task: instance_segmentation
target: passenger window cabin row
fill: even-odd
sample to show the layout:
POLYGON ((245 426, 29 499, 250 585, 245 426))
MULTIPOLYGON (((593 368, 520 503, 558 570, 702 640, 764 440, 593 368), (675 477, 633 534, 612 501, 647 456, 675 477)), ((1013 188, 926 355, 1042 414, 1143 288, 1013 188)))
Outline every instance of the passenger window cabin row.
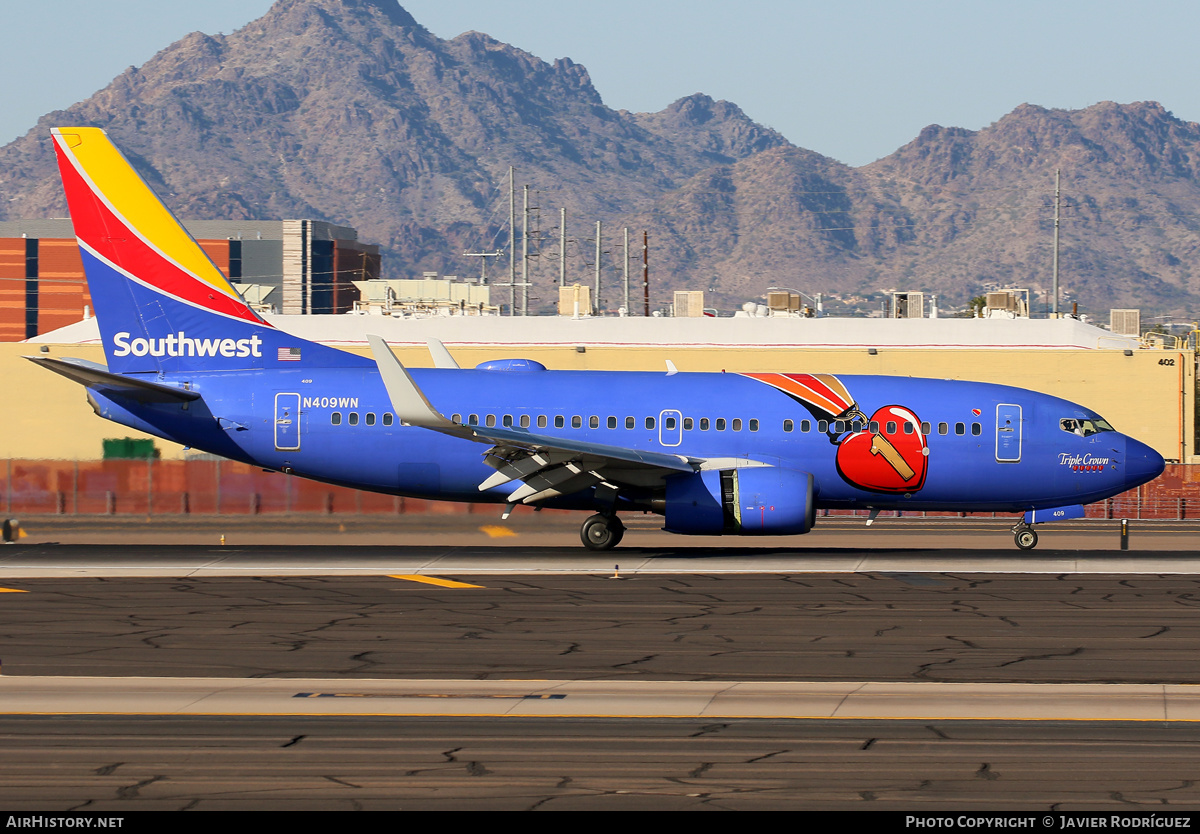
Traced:
MULTIPOLYGON (((816 424, 818 433, 827 433, 842 434, 848 432, 860 432, 865 430, 873 434, 895 435, 901 433, 911 435, 919 430, 922 435, 930 435, 934 433, 934 425, 927 421, 920 423, 919 427, 911 422, 888 421, 882 425, 877 421, 853 421, 837 420, 833 421, 819 420, 816 424)), ((968 424, 963 422, 955 422, 953 426, 953 434, 960 436, 966 435, 968 424)), ((938 422, 936 432, 940 435, 950 435, 950 422, 938 422)), ((982 435, 982 425, 978 422, 969 423, 971 436, 978 436, 982 435)), ((811 420, 801 420, 799 424, 800 433, 811 432, 813 424, 811 420)), ((784 433, 794 432, 796 427, 794 420, 784 419, 783 424, 784 433)))
MULTIPOLYGON (((394 421, 394 414, 390 412, 386 412, 382 414, 381 422, 383 426, 392 426, 394 421)), ((348 425, 354 426, 359 424, 359 414, 356 412, 348 412, 346 421, 348 425)), ((376 423, 376 413, 369 412, 364 415, 363 423, 367 426, 374 426, 376 423)), ((331 425, 342 425, 342 413, 336 411, 331 413, 331 425)))
MULTIPOLYGON (((528 414, 515 416, 506 414, 501 417, 500 426, 528 428, 535 422, 537 428, 565 428, 569 425, 573 429, 583 428, 585 420, 589 429, 600 429, 602 420, 607 429, 614 430, 623 424, 625 430, 637 429, 637 418, 628 415, 622 419, 612 415, 605 417, 594 415, 537 415, 535 420, 528 414)), ((688 417, 682 419, 682 430, 719 431, 742 431, 744 427, 753 432, 759 431, 760 423, 759 419, 725 418, 702 418, 698 420, 688 417)), ((663 418, 662 429, 675 430, 679 425, 679 418, 670 415, 663 418)), ((645 430, 654 430, 657 425, 657 418, 648 415, 643 421, 645 430)), ((496 415, 483 415, 483 426, 490 427, 496 426, 496 415)), ((480 425, 480 416, 475 414, 467 414, 465 425, 480 425)), ((452 422, 463 423, 461 414, 452 414, 452 422)))
MULTIPOLYGON (((925 421, 918 426, 911 422, 888 421, 883 424, 877 421, 820 420, 815 423, 817 432, 838 434, 867 431, 873 434, 894 435, 900 433, 911 435, 919 430, 922 435, 934 434, 934 425, 925 421)), ((683 431, 743 431, 743 424, 751 432, 759 432, 760 422, 757 418, 697 418, 686 417, 681 420, 683 431)), ((536 415, 536 428, 566 428, 569 419, 571 429, 583 428, 584 419, 582 415, 543 415, 536 415)), ((501 426, 507 428, 513 427, 530 428, 532 415, 524 414, 516 416, 505 414, 500 417, 501 426)), ((674 431, 679 425, 675 416, 668 416, 663 419, 663 430, 674 431)), ((797 424, 793 419, 784 419, 782 425, 783 431, 788 434, 797 430, 797 424)), ((953 434, 961 436, 966 435, 968 423, 956 422, 953 426, 953 434)), ((812 420, 799 420, 799 432, 810 433, 814 424, 812 420)), ((617 429, 621 421, 615 416, 608 416, 605 420, 606 429, 617 429)), ((353 426, 359 425, 359 413, 350 411, 346 416, 346 424, 353 426)), ((628 415, 623 421, 624 429, 631 430, 637 427, 637 418, 628 415)), ((600 428, 601 417, 592 415, 587 417, 588 429, 600 428)), ((385 427, 394 425, 394 413, 384 412, 380 421, 385 427)), ((368 411, 363 417, 363 425, 376 426, 376 414, 368 411)), ((496 427, 497 417, 493 414, 485 414, 482 423, 487 427, 496 427)), ((951 423, 938 422, 936 434, 949 435, 951 423)), ((969 423, 971 436, 981 436, 983 426, 977 422, 969 423)), ((468 413, 465 425, 480 425, 480 415, 468 413)), ((643 423, 646 430, 655 430, 656 417, 646 416, 643 423)), ((331 425, 341 425, 343 420, 342 412, 331 412, 331 425)), ((453 414, 451 420, 456 423, 463 423, 462 414, 453 414)))

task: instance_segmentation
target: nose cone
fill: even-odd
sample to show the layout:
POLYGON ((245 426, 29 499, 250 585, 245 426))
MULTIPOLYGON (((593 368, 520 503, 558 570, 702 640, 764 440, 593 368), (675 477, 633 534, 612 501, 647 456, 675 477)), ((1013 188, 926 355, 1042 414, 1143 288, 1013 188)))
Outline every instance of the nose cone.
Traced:
POLYGON ((1165 470, 1165 462, 1161 455, 1145 444, 1131 438, 1126 438, 1125 483, 1127 490, 1150 481, 1159 476, 1165 470))

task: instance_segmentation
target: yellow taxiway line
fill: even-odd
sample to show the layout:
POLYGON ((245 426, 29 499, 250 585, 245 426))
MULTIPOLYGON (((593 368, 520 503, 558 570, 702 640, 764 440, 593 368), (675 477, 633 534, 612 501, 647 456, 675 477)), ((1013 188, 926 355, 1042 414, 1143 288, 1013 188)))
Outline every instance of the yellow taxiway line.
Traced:
POLYGON ((433 576, 417 575, 388 575, 392 578, 449 588, 484 588, 485 586, 477 585, 455 581, 433 576))

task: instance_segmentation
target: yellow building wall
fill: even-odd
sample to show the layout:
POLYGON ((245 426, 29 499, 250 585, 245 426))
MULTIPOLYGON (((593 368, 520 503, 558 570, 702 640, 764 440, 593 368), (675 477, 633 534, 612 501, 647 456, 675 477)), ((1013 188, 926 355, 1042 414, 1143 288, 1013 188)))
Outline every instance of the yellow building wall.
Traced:
MULTIPOLYGON (((462 348, 447 346, 463 368, 491 359, 524 357, 536 360, 553 369, 665 371, 665 360, 671 359, 680 371, 762 371, 879 374, 971 380, 1012 385, 1054 395, 1094 409, 1120 430, 1149 444, 1170 461, 1198 462, 1193 447, 1195 391, 1195 357, 1184 351, 1140 350, 1127 357, 1120 351, 1048 350, 881 349, 874 356, 861 349, 792 349, 705 347, 587 347, 582 354, 573 347, 513 346, 474 346, 462 348)), ((39 352, 39 345, 0 343, 0 373, 4 383, 0 401, 0 458, 93 460, 100 457, 102 438, 146 436, 94 416, 81 386, 21 358, 39 352)), ((105 362, 100 346, 50 345, 49 356, 70 356, 105 362)), ((395 353, 407 366, 428 368, 432 363, 425 347, 394 347, 395 353)), ((185 457, 182 447, 157 439, 163 458, 185 457)), ((368 354, 365 347, 354 352, 368 354)))

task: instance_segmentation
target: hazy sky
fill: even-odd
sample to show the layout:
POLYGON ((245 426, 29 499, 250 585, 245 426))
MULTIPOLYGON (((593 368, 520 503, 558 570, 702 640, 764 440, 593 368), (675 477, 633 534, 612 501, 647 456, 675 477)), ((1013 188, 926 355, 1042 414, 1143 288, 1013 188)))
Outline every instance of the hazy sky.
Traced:
MULTIPOLYGON (((750 117, 781 132, 794 143, 857 166, 892 152, 932 123, 979 129, 1025 102, 1073 110, 1101 101, 1157 100, 1183 120, 1200 120, 1199 3, 1090 0, 975 2, 971 0, 910 0, 903 2, 776 0, 609 0, 587 3, 558 0, 409 0, 401 4, 435 34, 446 39, 468 30, 480 30, 549 61, 566 56, 586 66, 607 106, 650 112, 697 91, 738 103, 750 117)), ((230 32, 264 13, 271 0, 207 0, 191 3, 133 0, 41 0, 37 3, 7 3, 2 17, 9 36, 0 55, 0 70, 6 80, 0 100, 0 144, 32 129, 39 116, 90 96, 130 65, 138 65, 189 31, 230 32)))

